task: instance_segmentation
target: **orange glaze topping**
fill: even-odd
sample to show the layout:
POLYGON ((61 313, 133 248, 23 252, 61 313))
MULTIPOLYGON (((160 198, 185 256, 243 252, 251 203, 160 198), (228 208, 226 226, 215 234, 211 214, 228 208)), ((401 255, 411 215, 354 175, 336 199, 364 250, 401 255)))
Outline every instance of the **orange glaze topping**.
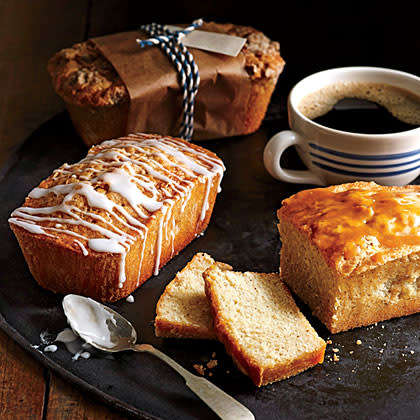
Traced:
MULTIPOLYGON (((358 182, 350 185, 355 186, 348 188, 336 187, 320 188, 302 191, 283 201, 283 205, 278 213, 279 217, 287 218, 296 226, 307 234, 325 256, 337 266, 339 260, 352 261, 368 258, 373 263, 383 263, 384 252, 388 254, 390 250, 407 246, 420 246, 420 188, 415 186, 404 187, 381 187, 374 183, 358 182)), ((354 266, 350 263, 346 270, 345 263, 341 270, 348 273, 354 266)))

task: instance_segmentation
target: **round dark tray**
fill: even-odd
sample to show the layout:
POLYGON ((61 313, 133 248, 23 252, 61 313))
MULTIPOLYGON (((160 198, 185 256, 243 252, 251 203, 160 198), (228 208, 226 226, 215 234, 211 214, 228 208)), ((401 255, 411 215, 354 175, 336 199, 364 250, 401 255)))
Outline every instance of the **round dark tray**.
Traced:
MULTIPOLYGON (((140 341, 150 343, 166 353, 190 370, 195 363, 205 364, 215 351, 218 364, 209 379, 251 409, 257 419, 365 419, 417 418, 420 407, 420 366, 419 315, 384 322, 377 325, 331 336, 298 300, 299 306, 323 338, 331 338, 333 344, 328 346, 324 363, 295 377, 258 389, 236 369, 220 343, 214 341, 159 339, 154 336, 153 325, 156 303, 165 286, 197 251, 209 252, 215 259, 231 264, 236 270, 270 272, 278 270, 280 245, 275 213, 284 198, 308 186, 287 184, 275 181, 265 171, 262 162, 263 149, 271 134, 288 126, 285 117, 266 122, 258 132, 249 136, 207 142, 203 145, 216 152, 225 162, 227 169, 210 224, 204 236, 198 238, 134 293, 135 303, 131 304, 123 300, 110 306, 128 318, 138 330, 140 341), (333 348, 338 349, 339 362, 332 361, 333 348), (355 343, 360 338, 361 346, 355 343)), ((141 419, 190 420, 217 419, 216 415, 187 388, 180 377, 162 362, 147 354, 121 353, 111 359, 98 355, 87 360, 72 361, 71 354, 61 345, 56 353, 43 353, 32 346, 40 344, 40 333, 46 331, 55 334, 67 326, 61 305, 62 296, 41 289, 31 277, 17 243, 6 222, 11 212, 22 203, 28 192, 63 162, 74 162, 85 156, 87 150, 73 130, 68 115, 64 112, 43 125, 26 141, 0 181, 0 197, 1 207, 0 232, 2 243, 0 262, 3 272, 0 286, 0 327, 43 364, 76 386, 87 391, 109 405, 141 419)), ((286 159, 293 163, 295 156, 291 154, 286 159)))

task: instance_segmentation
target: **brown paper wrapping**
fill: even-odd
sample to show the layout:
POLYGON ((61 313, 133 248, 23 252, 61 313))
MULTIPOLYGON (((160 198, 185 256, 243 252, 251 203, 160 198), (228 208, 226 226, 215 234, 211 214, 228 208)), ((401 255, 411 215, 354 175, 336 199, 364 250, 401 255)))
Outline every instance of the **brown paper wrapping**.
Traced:
MULTIPOLYGON (((144 33, 132 31, 94 38, 92 40, 104 55, 112 64, 125 84, 130 95, 130 103, 127 127, 127 133, 141 132, 177 136, 180 130, 183 112, 182 107, 182 95, 177 72, 169 57, 157 46, 140 48, 135 38, 148 38, 144 33)), ((228 137, 242 134, 251 88, 251 82, 245 70, 245 58, 240 54, 235 57, 189 48, 199 69, 200 81, 198 92, 195 98, 194 127, 193 140, 201 140, 228 137)))

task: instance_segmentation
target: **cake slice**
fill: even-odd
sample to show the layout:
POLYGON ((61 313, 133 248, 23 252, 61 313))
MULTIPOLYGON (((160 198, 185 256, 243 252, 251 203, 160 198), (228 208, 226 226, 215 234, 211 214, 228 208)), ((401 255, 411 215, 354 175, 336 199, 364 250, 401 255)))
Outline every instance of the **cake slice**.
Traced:
POLYGON ((420 186, 387 187, 371 182, 357 182, 302 191, 283 201, 282 207, 278 210, 279 230, 282 243, 280 265, 283 279, 298 296, 327 327, 331 332, 335 333, 420 311, 420 186))
POLYGON ((213 265, 204 272, 206 294, 211 304, 216 334, 240 370, 251 378, 256 386, 262 386, 297 374, 319 363, 323 362, 326 344, 319 336, 298 308, 289 290, 278 274, 227 271, 220 269, 217 265, 213 265))
MULTIPOLYGON (((209 255, 205 253, 197 253, 192 259, 176 276, 166 287, 158 302, 156 307, 155 330, 156 336, 161 337, 189 338, 206 339, 216 339, 210 307, 205 293, 203 273, 209 266, 215 263, 214 259, 209 255)), ((217 263, 221 269, 232 269, 229 265, 221 263, 217 263)))

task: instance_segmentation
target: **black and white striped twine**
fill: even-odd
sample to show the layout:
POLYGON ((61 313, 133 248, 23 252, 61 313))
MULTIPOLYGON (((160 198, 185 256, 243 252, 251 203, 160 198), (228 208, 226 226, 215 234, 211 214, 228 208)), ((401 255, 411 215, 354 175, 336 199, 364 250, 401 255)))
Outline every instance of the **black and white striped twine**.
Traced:
POLYGON ((159 45, 162 50, 166 53, 174 65, 178 73, 183 96, 183 119, 179 133, 179 137, 189 141, 192 137, 193 133, 194 117, 194 101, 199 87, 200 79, 198 68, 191 53, 187 49, 181 39, 186 35, 202 25, 202 19, 197 19, 189 26, 181 30, 175 31, 168 30, 164 25, 153 23, 139 27, 148 34, 151 38, 144 40, 136 39, 137 42, 141 48, 148 46, 159 45))

